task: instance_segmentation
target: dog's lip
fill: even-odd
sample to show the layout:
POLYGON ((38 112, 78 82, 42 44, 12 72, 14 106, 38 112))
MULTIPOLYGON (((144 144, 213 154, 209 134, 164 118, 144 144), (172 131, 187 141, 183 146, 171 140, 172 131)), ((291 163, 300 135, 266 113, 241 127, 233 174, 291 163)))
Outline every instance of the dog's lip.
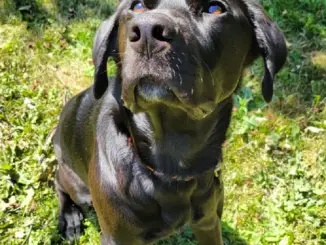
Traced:
POLYGON ((178 108, 186 112, 195 120, 199 120, 206 117, 211 114, 213 110, 215 102, 213 100, 209 100, 204 103, 198 104, 193 100, 192 96, 189 96, 189 93, 179 91, 168 86, 166 82, 146 76, 137 80, 136 86, 133 87, 133 93, 129 94, 131 100, 125 100, 125 106, 134 112, 137 112, 150 109, 153 106, 161 104, 171 107, 178 108))
POLYGON ((142 78, 139 82, 135 87, 134 93, 137 100, 141 99, 140 100, 145 103, 168 103, 175 102, 177 101, 177 97, 174 92, 167 84, 163 82, 155 81, 153 79, 147 78, 142 78))

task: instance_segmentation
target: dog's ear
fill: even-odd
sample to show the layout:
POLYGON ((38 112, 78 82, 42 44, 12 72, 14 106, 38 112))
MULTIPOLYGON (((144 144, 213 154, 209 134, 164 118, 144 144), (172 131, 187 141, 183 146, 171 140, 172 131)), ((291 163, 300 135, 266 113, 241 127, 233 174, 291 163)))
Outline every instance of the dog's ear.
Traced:
POLYGON ((94 85, 93 89, 95 98, 98 99, 102 97, 108 87, 107 64, 109 57, 113 57, 113 59, 117 62, 118 45, 117 41, 119 20, 120 14, 124 8, 124 3, 127 2, 122 0, 115 13, 107 20, 103 22, 97 31, 94 40, 92 53, 93 61, 95 68, 94 81, 94 85))
POLYGON ((252 50, 252 55, 253 57, 261 55, 263 57, 265 69, 265 72, 262 84, 262 93, 264 98, 266 102, 271 102, 273 95, 273 86, 275 75, 278 73, 285 63, 287 55, 287 50, 284 35, 280 31, 277 26, 267 15, 259 3, 257 3, 254 1, 244 1, 247 8, 248 14, 248 18, 252 25, 254 29, 254 38, 252 50))

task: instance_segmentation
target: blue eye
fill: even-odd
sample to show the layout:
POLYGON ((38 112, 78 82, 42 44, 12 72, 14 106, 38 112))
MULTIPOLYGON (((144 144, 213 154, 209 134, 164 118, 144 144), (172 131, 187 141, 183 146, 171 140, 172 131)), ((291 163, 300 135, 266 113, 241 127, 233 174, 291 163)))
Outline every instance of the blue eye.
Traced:
POLYGON ((145 9, 142 3, 140 2, 138 3, 136 3, 133 8, 133 11, 139 13, 146 11, 145 10, 145 9))
POLYGON ((223 9, 222 5, 216 2, 212 2, 209 7, 208 9, 208 13, 215 14, 215 15, 219 15, 223 13, 224 12, 223 9))

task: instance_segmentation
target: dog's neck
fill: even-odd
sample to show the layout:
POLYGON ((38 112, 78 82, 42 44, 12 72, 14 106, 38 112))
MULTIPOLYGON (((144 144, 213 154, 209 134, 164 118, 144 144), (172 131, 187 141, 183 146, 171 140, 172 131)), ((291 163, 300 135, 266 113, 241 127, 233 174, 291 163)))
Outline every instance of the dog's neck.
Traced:
POLYGON ((229 125, 229 120, 232 109, 232 99, 230 98, 222 102, 207 118, 200 120, 195 120, 190 118, 185 112, 165 107, 144 113, 133 114, 129 114, 130 130, 133 141, 133 146, 141 159, 142 163, 168 178, 175 176, 187 178, 199 175, 209 170, 213 170, 222 158, 221 148, 224 141, 226 132, 229 125))

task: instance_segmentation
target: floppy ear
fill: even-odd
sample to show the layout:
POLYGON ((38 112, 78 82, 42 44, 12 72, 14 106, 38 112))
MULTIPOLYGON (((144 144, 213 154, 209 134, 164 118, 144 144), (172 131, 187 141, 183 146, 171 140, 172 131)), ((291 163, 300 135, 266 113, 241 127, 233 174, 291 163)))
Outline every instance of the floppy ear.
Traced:
POLYGON ((244 1, 248 11, 249 16, 249 20, 254 28, 254 40, 253 44, 256 47, 253 47, 254 56, 259 55, 263 57, 264 62, 265 72, 262 84, 262 93, 264 98, 266 102, 271 102, 273 95, 273 85, 275 76, 280 70, 283 66, 286 60, 287 54, 287 50, 284 35, 280 31, 275 23, 270 19, 262 8, 259 4, 252 1, 244 1))
POLYGON ((93 88, 94 92, 94 96, 97 100, 102 97, 108 87, 107 62, 109 57, 113 57, 116 62, 117 58, 118 46, 117 41, 119 20, 120 14, 124 6, 123 7, 121 3, 116 12, 107 20, 103 22, 97 31, 94 39, 92 52, 94 67, 95 65, 94 86, 93 88))

